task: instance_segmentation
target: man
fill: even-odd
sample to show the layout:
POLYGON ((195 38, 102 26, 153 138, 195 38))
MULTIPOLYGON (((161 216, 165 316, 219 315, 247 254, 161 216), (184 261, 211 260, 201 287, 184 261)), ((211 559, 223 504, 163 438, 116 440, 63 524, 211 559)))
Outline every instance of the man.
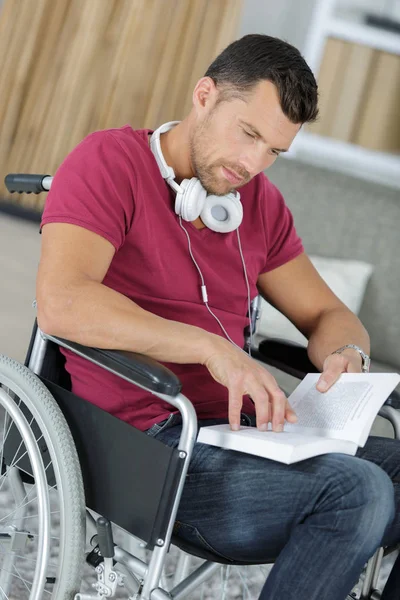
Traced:
MULTIPOLYGON (((126 127, 91 134, 69 155, 55 175, 42 220, 42 252, 37 283, 38 319, 42 331, 91 346, 144 353, 164 363, 181 378, 184 393, 194 404, 201 425, 228 421, 235 430, 244 422, 281 432, 285 421, 297 419, 271 373, 242 352, 249 300, 259 292, 277 307, 308 337, 308 356, 321 372, 319 391, 327 390, 343 372, 361 372, 363 354, 369 354, 369 336, 358 318, 347 309, 325 284, 306 255, 282 196, 263 173, 292 142, 302 125, 317 117, 317 87, 313 75, 298 51, 283 40, 252 34, 229 45, 194 87, 192 111, 178 124, 158 133, 126 127), (194 211, 198 202, 203 208, 217 194, 229 213, 242 210, 236 229, 221 233, 205 225, 202 209, 194 211), (192 177, 197 192, 185 199, 186 208, 179 206, 192 177), (231 196, 240 189, 240 203, 231 196), (185 209, 197 218, 184 218, 185 209), (333 353, 347 345, 357 346, 333 353), (157 158, 157 135, 161 150, 157 158), (200 196, 203 187, 210 196, 200 196)), ((356 457, 339 454, 326 455, 289 465, 196 443, 178 514, 176 533, 189 541, 232 560, 276 562, 259 598, 309 600, 342 600, 357 581, 364 564, 379 546, 400 542, 399 494, 400 468, 400 443, 391 439, 371 438, 356 457)), ((164 402, 65 351, 73 391, 170 445, 178 444, 180 420, 164 402)))

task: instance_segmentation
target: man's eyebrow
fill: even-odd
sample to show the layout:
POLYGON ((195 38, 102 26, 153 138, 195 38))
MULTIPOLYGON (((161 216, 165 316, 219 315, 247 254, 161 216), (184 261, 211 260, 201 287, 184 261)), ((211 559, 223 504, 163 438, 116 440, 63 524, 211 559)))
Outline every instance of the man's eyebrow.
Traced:
MULTIPOLYGON (((240 120, 242 124, 248 128, 258 137, 263 141, 265 141, 261 134, 259 132, 254 126, 247 122, 242 120, 240 120)), ((270 149, 281 153, 284 153, 289 151, 287 149, 273 148, 270 149)))

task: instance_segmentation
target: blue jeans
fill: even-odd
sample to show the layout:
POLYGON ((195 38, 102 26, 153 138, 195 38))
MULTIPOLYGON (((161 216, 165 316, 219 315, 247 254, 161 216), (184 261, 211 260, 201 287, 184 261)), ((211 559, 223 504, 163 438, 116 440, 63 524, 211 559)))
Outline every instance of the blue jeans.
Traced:
MULTIPOLYGON (((357 582, 365 563, 380 545, 391 546, 400 542, 400 442, 389 438, 370 437, 364 448, 360 448, 355 457, 339 453, 328 454, 288 465, 256 456, 196 443, 193 452, 177 516, 175 533, 185 540, 231 561, 275 562, 258 600, 343 600, 357 582)), ((172 447, 178 444, 181 431, 181 415, 171 415, 168 420, 149 429, 147 433, 172 447)), ((400 560, 398 559, 384 593, 383 600, 396 600, 400 598, 399 580, 400 560)), ((199 421, 199 426, 226 423, 224 419, 199 421)), ((255 426, 254 417, 242 415, 242 424, 255 426)))

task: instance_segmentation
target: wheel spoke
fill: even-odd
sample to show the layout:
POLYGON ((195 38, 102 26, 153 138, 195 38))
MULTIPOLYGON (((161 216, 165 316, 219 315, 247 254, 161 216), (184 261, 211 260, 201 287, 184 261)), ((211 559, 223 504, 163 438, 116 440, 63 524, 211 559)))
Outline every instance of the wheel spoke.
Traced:
MULTIPOLYGON (((15 453, 10 465, 6 465, 9 467, 7 468, 15 467, 27 454, 27 449, 15 462, 15 457, 17 456, 23 442, 23 440, 22 440, 16 452, 15 453)), ((0 491, 1 491, 4 481, 5 474, 2 475, 3 481, 0 485, 0 491)), ((38 442, 43 438, 43 434, 35 441, 38 442)), ((45 468, 46 472, 48 468, 51 464, 51 460, 45 468)))
MULTIPOLYGON (((15 458, 18 454, 22 444, 24 443, 23 439, 21 439, 20 443, 17 449, 11 462, 13 463, 9 466, 13 466, 17 463, 14 463, 15 458)), ((4 443, 6 439, 11 428, 12 424, 13 421, 11 419, 11 423, 3 443, 3 449, 4 447, 4 443)), ((34 420, 35 420, 33 416, 31 420, 29 423, 30 428, 34 420)), ((26 455, 27 451, 25 451, 25 453, 17 460, 19 460, 24 456, 26 455)), ((38 441, 43 437, 43 433, 41 436, 38 441)), ((6 411, 6 415, 8 414, 6 411)))
MULTIPOLYGON (((9 465, 7 465, 8 468, 15 467, 18 463, 27 453, 27 451, 25 451, 25 453, 21 456, 19 457, 17 461, 9 465)), ((0 492, 2 488, 7 476, 7 472, 6 472, 0 477, 2 478, 2 482, 0 484, 0 492)), ((14 457, 15 459, 15 456, 14 457)))
MULTIPOLYGON (((40 516, 37 514, 33 514, 35 515, 28 515, 21 518, 21 520, 29 519, 40 516)), ((56 514, 60 514, 60 511, 51 511, 49 514, 53 515, 56 514)))
MULTIPOLYGON (((2 594, 3 594, 4 600, 10 600, 8 595, 5 592, 1 585, 0 586, 0 590, 2 594)), ((1 599, 2 600, 3 600, 3 598, 1 599)))
MULTIPOLYGON (((23 560, 35 563, 38 561, 35 559, 30 558, 20 555, 14 554, 14 556, 23 560)), ((54 563, 49 562, 48 565, 54 567, 54 568, 58 568, 58 565, 54 563)), ((0 550, 0 554, 5 554, 9 552, 5 550, 0 550)), ((1 571, 1 567, 0 569, 1 571)))
POLYGON ((247 583, 246 579, 243 575, 241 571, 241 569, 240 567, 236 569, 236 570, 242 583, 243 587, 248 595, 249 598, 251 598, 250 590, 247 583))
POLYGON ((229 578, 230 566, 229 564, 226 568, 226 573, 225 578, 223 581, 222 596, 222 600, 225 600, 227 589, 227 582, 229 578))
MULTIPOLYGON (((6 519, 13 515, 17 510, 26 506, 38 498, 37 497, 36 495, 35 497, 30 499, 29 501, 24 504, 20 504, 10 513, 4 517, 0 519, 0 523, 1 523, 6 519)), ((24 497, 22 501, 26 498, 28 498, 29 495, 34 488, 36 486, 32 486, 31 490, 24 497)), ((51 490, 56 488, 56 484, 55 486, 48 487, 48 491, 52 491, 51 490)))
MULTIPOLYGON (((32 585, 32 581, 28 581, 19 575, 17 575, 11 571, 9 571, 5 569, 0 568, 0 571, 3 571, 3 573, 8 573, 13 577, 24 583, 26 587, 27 587, 28 582, 31 586, 32 585)), ((50 594, 53 593, 48 590, 44 590, 42 591, 46 594, 50 594)), ((0 587, 1 591, 2 591, 6 598, 8 598, 7 594, 6 594, 1 586, 0 587)), ((30 588, 27 589, 30 591, 30 588)), ((8 599, 11 600, 13 599, 8 599)))
POLYGON ((13 562, 13 567, 17 573, 17 575, 19 578, 24 584, 30 594, 31 588, 28 587, 26 580, 23 579, 20 573, 14 563, 13 562))
MULTIPOLYGON (((1 571, 5 573, 8 573, 13 577, 16 579, 20 580, 25 584, 32 584, 32 582, 30 581, 25 580, 25 579, 18 575, 17 575, 11 571, 6 570, 2 568, 0 568, 0 572, 1 571)), ((3 589, 0 585, 0 589, 7 599, 11 600, 5 593, 3 589)), ((43 592, 48 594, 52 594, 52 592, 48 590, 43 590, 43 592)))
MULTIPOLYGON (((4 572, 2 573, 7 573, 9 574, 16 579, 20 580, 26 584, 32 584, 32 582, 26 580, 19 575, 17 575, 11 571, 7 570, 3 568, 0 568, 0 571, 4 572)), ((4 589, 3 592, 4 594, 4 589)))

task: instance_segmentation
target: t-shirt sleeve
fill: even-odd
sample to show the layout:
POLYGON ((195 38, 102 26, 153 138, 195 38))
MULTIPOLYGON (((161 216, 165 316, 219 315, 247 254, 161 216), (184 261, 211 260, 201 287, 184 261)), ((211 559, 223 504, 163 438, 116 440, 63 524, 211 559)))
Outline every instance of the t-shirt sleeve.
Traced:
POLYGON ((61 222, 81 226, 105 238, 118 250, 122 245, 131 225, 134 213, 134 204, 132 178, 132 169, 127 155, 112 134, 106 131, 99 131, 88 136, 68 155, 55 174, 46 200, 40 227, 48 223, 61 222))
POLYGON ((267 241, 267 259, 265 264, 260 273, 264 273, 272 270, 286 263, 295 258, 305 251, 302 242, 295 228, 293 216, 278 188, 274 185, 264 175, 263 180, 263 196, 262 207, 266 239, 267 241))

